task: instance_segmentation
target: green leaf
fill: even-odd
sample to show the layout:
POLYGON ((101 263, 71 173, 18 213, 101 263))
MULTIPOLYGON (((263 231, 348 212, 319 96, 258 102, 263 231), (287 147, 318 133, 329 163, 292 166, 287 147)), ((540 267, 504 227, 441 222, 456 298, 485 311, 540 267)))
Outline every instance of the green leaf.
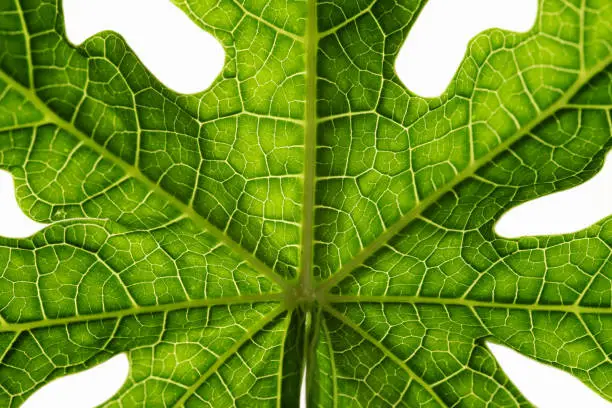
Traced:
POLYGON ((120 353, 127 353, 132 368, 126 384, 105 407, 298 406, 302 370, 306 370, 309 406, 504 407, 531 406, 499 368, 484 341, 500 342, 538 360, 568 371, 612 401, 612 220, 606 219, 577 234, 504 240, 493 232, 493 225, 511 206, 582 183, 596 174, 611 143, 612 71, 612 4, 607 0, 541 0, 535 28, 523 35, 493 29, 474 38, 452 84, 441 98, 423 99, 409 92, 394 73, 394 59, 425 1, 176 0, 177 5, 222 43, 227 55, 224 71, 210 89, 197 95, 178 95, 156 81, 117 34, 101 32, 76 49, 65 37, 60 0, 3 0, 0 6, 0 167, 13 173, 19 205, 31 219, 52 225, 29 239, 0 239, 0 406, 16 407, 51 379, 89 367, 120 353))

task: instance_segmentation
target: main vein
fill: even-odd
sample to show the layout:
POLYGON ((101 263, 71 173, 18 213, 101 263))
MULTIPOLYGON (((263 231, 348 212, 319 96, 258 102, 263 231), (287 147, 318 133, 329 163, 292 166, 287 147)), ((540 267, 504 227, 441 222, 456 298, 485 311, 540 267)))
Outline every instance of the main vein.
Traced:
POLYGON ((587 72, 582 72, 576 81, 560 99, 546 109, 536 118, 520 129, 512 136, 492 149, 486 154, 472 163, 461 172, 450 182, 424 199, 415 207, 403 216, 369 244, 362 249, 359 254, 346 263, 335 273, 319 284, 317 292, 322 293, 326 292, 365 262, 373 254, 417 218, 433 204, 463 181, 474 175, 478 170, 508 149, 513 144, 529 133, 538 125, 564 107, 572 98, 586 83, 612 63, 612 55, 600 62, 587 72))
POLYGON ((316 0, 308 0, 308 15, 306 33, 306 62, 306 112, 304 150, 304 186, 301 247, 300 286, 302 293, 307 294, 312 291, 312 275, 314 232, 314 214, 316 179, 316 158, 317 114, 316 110, 317 96, 317 58, 318 36, 316 0))
POLYGON ((446 306, 462 306, 472 308, 506 309, 530 311, 531 312, 554 312, 578 314, 612 314, 612 308, 606 307, 582 306, 578 304, 527 304, 493 301, 484 301, 456 298, 441 298, 418 296, 368 295, 328 295, 324 298, 329 304, 344 303, 388 303, 392 304, 405 303, 416 305, 423 304, 446 306))
POLYGON ((66 317, 46 319, 39 320, 21 323, 6 323, 0 324, 0 333, 5 332, 18 332, 31 330, 39 328, 59 326, 85 322, 105 320, 145 314, 162 313, 166 313, 179 310, 193 309, 227 305, 250 304, 259 303, 278 302, 283 300, 283 295, 279 294, 262 294, 260 295, 249 295, 226 297, 210 299, 202 299, 180 302, 147 306, 142 306, 112 311, 89 314, 85 314, 66 317))

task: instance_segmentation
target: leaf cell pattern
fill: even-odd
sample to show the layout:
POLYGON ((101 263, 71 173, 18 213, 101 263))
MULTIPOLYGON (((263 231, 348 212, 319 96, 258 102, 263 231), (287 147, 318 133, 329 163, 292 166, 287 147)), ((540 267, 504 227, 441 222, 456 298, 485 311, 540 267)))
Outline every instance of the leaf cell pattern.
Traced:
POLYGON ((209 90, 188 96, 168 90, 146 69, 121 37, 111 31, 97 34, 76 48, 65 39, 61 0, 4 0, 0 6, 0 168, 12 172, 21 209, 32 219, 52 225, 28 239, 0 238, 0 406, 19 407, 33 392, 56 377, 85 369, 121 352, 129 355, 130 378, 105 407, 297 407, 304 370, 309 407, 531 407, 498 366, 484 341, 500 342, 530 357, 570 372, 605 398, 612 400, 612 220, 605 219, 575 234, 505 239, 494 234, 493 224, 512 206, 583 183, 597 173, 612 142, 612 3, 605 0, 540 0, 537 22, 529 32, 520 34, 494 29, 474 37, 453 80, 442 97, 427 100, 409 92, 394 71, 395 57, 426 1, 417 0, 172 0, 194 21, 217 38, 227 54, 224 70, 209 90))

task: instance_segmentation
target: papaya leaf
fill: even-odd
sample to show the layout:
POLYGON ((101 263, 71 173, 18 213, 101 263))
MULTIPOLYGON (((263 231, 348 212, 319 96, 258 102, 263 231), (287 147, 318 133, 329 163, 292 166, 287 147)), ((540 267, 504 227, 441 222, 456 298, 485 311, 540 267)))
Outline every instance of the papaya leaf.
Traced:
POLYGON ((569 372, 612 401, 612 220, 605 219, 576 234, 505 239, 494 234, 494 223, 512 206, 580 184, 596 174, 611 143, 612 71, 612 3, 607 0, 541 0, 535 27, 523 34, 492 29, 474 38, 450 86, 440 98, 424 99, 408 91, 394 72, 394 61, 425 0, 175 0, 176 5, 223 44, 227 59, 222 74, 208 90, 189 96, 166 88, 146 69, 119 35, 104 31, 76 48, 66 40, 60 0, 2 0, 0 7, 0 167, 13 174, 19 206, 32 220, 51 225, 27 239, 0 238, 0 406, 16 407, 50 380, 94 365, 125 352, 131 365, 128 381, 105 407, 217 407, 298 406, 304 370, 309 406, 522 407, 532 406, 503 373, 484 341, 494 341, 569 372))

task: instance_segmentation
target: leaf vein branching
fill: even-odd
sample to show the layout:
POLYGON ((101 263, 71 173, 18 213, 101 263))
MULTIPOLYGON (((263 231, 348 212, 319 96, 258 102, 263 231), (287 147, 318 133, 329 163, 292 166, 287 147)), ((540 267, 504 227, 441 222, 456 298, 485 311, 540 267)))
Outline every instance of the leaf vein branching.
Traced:
POLYGON ((414 381, 426 390, 441 407, 449 407, 434 390, 421 378, 402 360, 383 345, 375 338, 365 331, 358 325, 353 322, 336 310, 328 306, 324 306, 326 312, 330 314, 340 321, 345 325, 349 327, 365 339, 376 347, 395 363, 403 369, 410 377, 414 381))
POLYGON ((203 385, 208 378, 213 374, 248 341, 253 339, 255 335, 259 332, 269 323, 286 310, 283 306, 279 306, 259 320, 257 324, 250 327, 245 334, 237 342, 218 358, 217 358, 215 362, 193 385, 189 387, 179 400, 174 404, 174 408, 182 407, 193 394, 197 392, 198 388, 203 385))
POLYGON ((10 0, 0 13, 0 164, 14 174, 19 206, 32 218, 50 225, 29 238, 0 237, 0 373, 0 406, 19 406, 55 377, 90 368, 114 354, 127 353, 133 373, 105 407, 132 401, 175 408, 196 405, 263 405, 276 408, 299 405, 303 380, 308 404, 337 408, 347 405, 398 406, 529 405, 485 347, 492 340, 571 373, 609 399, 611 355, 605 351, 612 311, 605 271, 610 267, 612 219, 605 219, 577 233, 500 240, 491 228, 501 214, 518 204, 578 185, 596 174, 611 143, 612 113, 610 11, 602 2, 541 0, 532 29, 519 34, 493 28, 474 37, 447 91, 435 98, 420 97, 404 87, 395 63, 428 0, 385 3, 361 0, 359 5, 329 1, 170 0, 217 40, 226 54, 218 76, 206 90, 188 95, 169 89, 121 36, 107 33, 76 48, 66 36, 61 0, 10 0), (551 17, 565 5, 562 21, 551 17))
POLYGON ((379 249, 442 197, 456 186, 476 173, 480 168, 489 163, 496 157, 505 152, 508 148, 530 132, 545 120, 564 108, 568 101, 591 79, 612 63, 612 55, 601 61, 588 72, 583 72, 577 80, 559 100, 543 111, 541 115, 526 125, 511 137, 501 143, 467 167, 449 183, 421 201, 418 205, 404 215, 369 244, 363 248, 358 254, 345 264, 335 273, 320 283, 317 289, 319 293, 327 291, 351 273, 379 249))
POLYGON ((266 20, 260 16, 255 14, 247 9, 245 6, 238 1, 232 0, 233 3, 238 7, 239 7, 244 14, 269 27, 281 34, 282 34, 298 42, 304 42, 304 38, 288 31, 266 20))
POLYGON ((318 35, 321 39, 331 34, 335 33, 352 22, 356 21, 358 19, 362 16, 370 12, 372 8, 376 4, 376 0, 370 2, 370 4, 365 8, 351 17, 345 20, 339 24, 325 31, 319 33, 318 35))
POLYGON ((29 100, 55 124, 81 141, 88 147, 120 167, 127 174, 146 185, 150 190, 162 196, 176 208, 185 214, 193 221, 231 249, 237 254, 247 260, 250 265, 260 273, 271 279, 285 289, 288 285, 287 281, 277 274, 268 266, 233 240, 193 209, 144 175, 139 169, 129 164, 102 146, 86 135, 73 124, 60 117, 39 99, 32 90, 26 88, 0 69, 0 79, 5 81, 16 90, 29 100))

